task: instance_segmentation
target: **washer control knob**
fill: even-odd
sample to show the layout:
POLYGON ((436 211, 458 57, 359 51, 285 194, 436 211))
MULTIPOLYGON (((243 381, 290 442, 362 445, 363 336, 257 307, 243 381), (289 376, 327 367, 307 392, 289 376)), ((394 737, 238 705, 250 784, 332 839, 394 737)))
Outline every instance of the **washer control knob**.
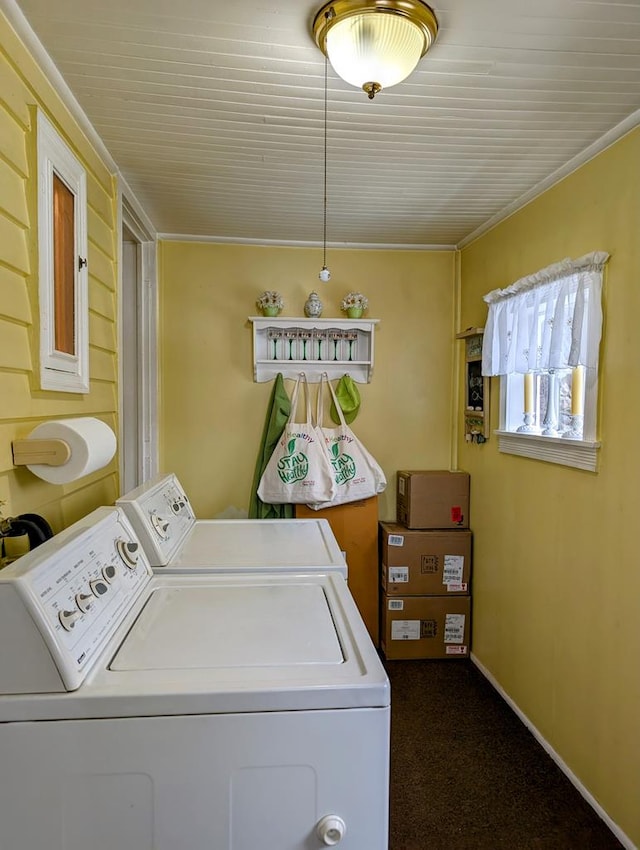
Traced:
POLYGON ((60 623, 66 631, 70 631, 74 628, 76 620, 81 616, 81 611, 76 608, 72 610, 61 610, 58 615, 60 623))
POLYGON ((105 594, 109 590, 109 586, 104 580, 100 579, 95 579, 90 582, 90 588, 95 597, 99 598, 105 594))
POLYGON ((171 509, 174 514, 178 514, 185 505, 183 500, 175 498, 171 503, 171 509))
POLYGON ((117 576, 117 571, 114 565, 110 564, 101 569, 103 578, 110 584, 114 582, 117 576))
MULTIPOLYGON (((116 540, 116 548, 119 555, 126 567, 131 570, 136 568, 139 556, 139 543, 132 541, 127 541, 123 539, 116 540)), ((105 577, 111 581, 115 578, 115 569, 114 574, 110 580, 106 575, 105 577)), ((105 570, 110 568, 106 567, 105 570)))
POLYGON ((82 613, 86 613, 90 610, 95 599, 94 595, 90 593, 89 594, 83 593, 78 593, 76 596, 76 603, 79 609, 82 613))
POLYGON ((325 815, 318 823, 316 827, 316 833, 318 838, 322 841, 325 846, 336 846, 342 839, 346 832, 346 825, 343 819, 336 815, 325 815))
POLYGON ((165 539, 170 525, 169 521, 165 519, 158 514, 153 513, 151 516, 151 522, 154 529, 158 535, 161 539, 165 539))

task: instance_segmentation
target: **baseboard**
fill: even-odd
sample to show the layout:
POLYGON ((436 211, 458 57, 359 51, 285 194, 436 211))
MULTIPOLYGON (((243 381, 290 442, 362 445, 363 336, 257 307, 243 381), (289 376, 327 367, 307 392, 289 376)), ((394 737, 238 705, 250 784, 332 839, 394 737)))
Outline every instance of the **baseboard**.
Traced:
POLYGON ((626 836, 580 781, 512 699, 502 688, 494 677, 484 666, 472 652, 470 658, 472 662, 510 707, 566 776, 581 795, 607 825, 611 831, 627 850, 638 850, 637 846, 626 836))

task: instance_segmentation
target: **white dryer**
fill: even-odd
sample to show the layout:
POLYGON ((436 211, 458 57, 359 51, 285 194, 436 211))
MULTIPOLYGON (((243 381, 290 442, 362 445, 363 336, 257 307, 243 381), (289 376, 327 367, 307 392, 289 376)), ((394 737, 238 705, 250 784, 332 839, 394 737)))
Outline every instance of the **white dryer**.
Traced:
POLYGON ((387 848, 390 698, 388 679, 340 573, 173 575, 153 574, 132 528, 120 508, 102 508, 0 572, 0 849, 15 850, 306 850, 338 845, 343 850, 383 850, 387 848))
POLYGON ((161 568, 161 572, 202 571, 267 571, 336 570, 347 578, 347 565, 327 519, 221 520, 197 520, 184 489, 174 474, 161 474, 118 499, 116 504, 123 509, 132 524, 153 568, 161 568))

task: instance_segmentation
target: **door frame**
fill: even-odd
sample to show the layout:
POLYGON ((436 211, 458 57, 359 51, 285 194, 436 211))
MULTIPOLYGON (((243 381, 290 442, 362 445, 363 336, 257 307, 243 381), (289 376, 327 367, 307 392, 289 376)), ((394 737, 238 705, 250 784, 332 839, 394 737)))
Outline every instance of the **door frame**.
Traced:
POLYGON ((133 483, 138 486, 157 474, 159 465, 158 380, 158 290, 157 267, 157 232, 148 218, 124 182, 119 180, 118 281, 119 288, 118 311, 119 390, 119 442, 121 449, 119 454, 120 494, 123 490, 124 482, 133 483), (138 340, 136 362, 125 361, 123 342, 123 323, 124 285, 131 285, 123 279, 123 231, 125 227, 138 246, 134 285, 136 290, 136 317, 134 329, 138 340), (124 392, 127 376, 136 373, 138 384, 138 425, 136 429, 137 461, 135 469, 130 469, 124 447, 126 438, 122 413, 124 392))

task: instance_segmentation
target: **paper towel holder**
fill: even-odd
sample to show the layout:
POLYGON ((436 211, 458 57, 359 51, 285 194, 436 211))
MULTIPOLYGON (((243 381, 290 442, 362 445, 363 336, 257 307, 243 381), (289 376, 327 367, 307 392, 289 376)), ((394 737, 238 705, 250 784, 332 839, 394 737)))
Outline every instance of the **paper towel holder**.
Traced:
POLYGON ((71 456, 71 448, 65 440, 59 438, 45 439, 35 439, 22 439, 12 441, 13 462, 15 466, 43 464, 51 466, 61 466, 68 462, 71 456))
POLYGON ((42 421, 23 439, 12 441, 14 465, 24 466, 36 476, 52 484, 67 484, 106 466, 114 457, 117 447, 116 436, 108 424, 94 417, 75 417, 42 421))

